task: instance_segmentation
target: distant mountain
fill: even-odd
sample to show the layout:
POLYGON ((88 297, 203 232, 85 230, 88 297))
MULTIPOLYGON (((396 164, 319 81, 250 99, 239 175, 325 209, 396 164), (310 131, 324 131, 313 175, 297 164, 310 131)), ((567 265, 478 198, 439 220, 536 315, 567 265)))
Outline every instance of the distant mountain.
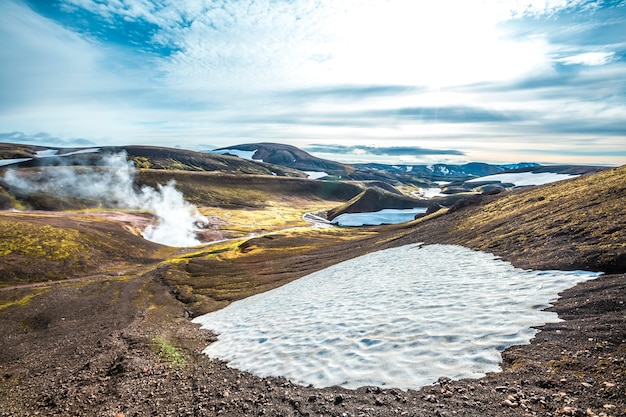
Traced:
POLYGON ((245 144, 216 149, 214 152, 222 154, 241 155, 239 151, 251 153, 251 159, 264 162, 296 169, 303 171, 312 171, 325 172, 331 175, 342 177, 347 175, 354 170, 350 165, 345 164, 315 157, 304 151, 296 147, 290 145, 270 143, 257 143, 255 144, 245 144))
POLYGON ((443 164, 425 165, 392 165, 369 163, 350 165, 316 157, 296 147, 290 145, 271 143, 253 143, 229 146, 212 151, 219 154, 238 156, 244 159, 249 159, 305 171, 325 172, 329 175, 339 178, 360 181, 381 181, 393 184, 403 183, 426 187, 430 186, 430 181, 455 180, 462 180, 494 174, 509 170, 535 168, 541 165, 534 163, 526 163, 499 165, 495 165, 483 163, 471 163, 460 165, 443 164))
POLYGON ((375 170, 399 173, 437 181, 442 180, 458 180, 491 175, 505 171, 536 168, 542 166, 536 163, 525 163, 498 165, 483 163, 473 162, 461 165, 447 164, 436 164, 428 165, 424 164, 402 165, 368 164, 358 164, 354 167, 359 170, 375 170))
POLYGON ((368 163, 351 165, 316 157, 292 145, 269 143, 243 144, 217 149, 209 153, 175 148, 148 146, 134 146, 79 148, 64 148, 0 143, 0 167, 18 167, 23 168, 56 165, 92 166, 100 164, 103 154, 122 152, 141 170, 151 170, 213 172, 222 174, 312 178, 338 182, 349 181, 357 182, 359 187, 364 188, 376 186, 393 193, 402 194, 395 187, 412 190, 438 188, 437 182, 448 182, 442 192, 447 195, 493 191, 494 187, 501 189, 514 188, 516 184, 494 178, 485 178, 485 181, 475 182, 477 178, 512 172, 552 173, 578 175, 609 169, 605 167, 581 166, 542 166, 536 163, 494 164, 475 162, 464 164, 432 164, 392 165, 368 163), (313 171, 323 175, 311 175, 313 171))
POLYGON ((182 149, 151 146, 125 146, 85 148, 66 148, 0 143, 0 166, 13 166, 22 168, 52 165, 78 165, 87 166, 99 164, 104 154, 125 152, 130 160, 134 162, 136 167, 142 169, 156 169, 190 171, 218 171, 223 173, 303 177, 307 176, 303 172, 279 165, 265 164, 232 156, 212 154, 182 149))

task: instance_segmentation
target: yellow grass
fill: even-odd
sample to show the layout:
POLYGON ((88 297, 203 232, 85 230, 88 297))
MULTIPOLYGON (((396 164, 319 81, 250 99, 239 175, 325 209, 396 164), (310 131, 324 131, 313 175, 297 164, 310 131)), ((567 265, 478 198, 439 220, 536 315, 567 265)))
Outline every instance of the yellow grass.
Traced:
POLYGON ((0 220, 0 257, 6 256, 12 253, 19 253, 25 255, 56 261, 66 259, 80 252, 81 248, 80 240, 80 233, 75 230, 67 228, 59 228, 48 225, 37 225, 25 222, 16 222, 0 220))
POLYGON ((231 209, 215 207, 204 207, 199 210, 205 215, 217 217, 223 224, 219 229, 231 232, 232 237, 246 236, 252 233, 258 234, 298 227, 307 227, 312 225, 301 218, 307 212, 317 212, 331 208, 337 203, 294 199, 290 201, 265 201, 266 207, 255 209, 231 209))

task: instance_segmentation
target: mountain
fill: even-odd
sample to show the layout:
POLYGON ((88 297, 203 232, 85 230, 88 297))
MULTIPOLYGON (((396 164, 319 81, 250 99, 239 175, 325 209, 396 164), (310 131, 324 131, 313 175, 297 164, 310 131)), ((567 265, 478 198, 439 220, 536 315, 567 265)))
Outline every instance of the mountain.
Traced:
POLYGON ((473 177, 479 177, 496 174, 504 171, 534 168, 541 166, 535 163, 524 163, 514 164, 496 165, 484 163, 474 162, 460 165, 450 164, 422 164, 400 165, 370 164, 356 164, 354 168, 362 170, 381 170, 417 176, 435 181, 444 180, 467 179, 473 177))
POLYGON ((304 151, 296 147, 290 145, 270 143, 256 143, 254 144, 245 144, 216 149, 215 152, 226 154, 230 151, 234 156, 240 153, 235 151, 251 152, 251 159, 304 171, 313 171, 326 172, 330 175, 341 177, 348 175, 353 171, 352 167, 348 165, 315 157, 304 151))
POLYGON ((403 185, 412 187, 425 188, 434 187, 433 182, 445 181, 454 183, 462 188, 459 192, 469 191, 475 187, 468 184, 462 185, 465 181, 495 174, 507 172, 517 172, 556 173, 574 175, 578 175, 605 170, 608 167, 563 165, 559 166, 543 166, 537 163, 527 162, 508 164, 491 164, 476 162, 464 164, 424 164, 396 165, 372 163, 363 163, 350 165, 316 157, 291 145, 268 143, 255 143, 231 146, 212 151, 221 154, 240 156, 243 159, 265 162, 302 171, 324 172, 337 179, 360 181, 377 181, 387 183, 394 186, 403 185))

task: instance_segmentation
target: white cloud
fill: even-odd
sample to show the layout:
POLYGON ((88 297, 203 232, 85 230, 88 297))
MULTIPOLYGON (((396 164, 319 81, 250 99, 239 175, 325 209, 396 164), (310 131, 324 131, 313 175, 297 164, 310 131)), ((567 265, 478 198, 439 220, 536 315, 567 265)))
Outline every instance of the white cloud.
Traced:
MULTIPOLYGON (((220 146, 246 141, 336 140, 375 144, 385 141, 439 140, 445 148, 464 146, 471 150, 481 137, 483 151, 504 136, 502 149, 518 150, 549 135, 552 141, 560 126, 583 124, 588 133, 594 126, 614 126, 625 119, 622 94, 626 69, 616 52, 624 45, 601 43, 584 45, 575 43, 602 21, 578 21, 566 27, 571 32, 555 41, 554 32, 564 30, 557 12, 571 8, 580 10, 596 3, 583 0, 488 0, 471 2, 458 0, 341 0, 243 1, 173 0, 64 0, 65 10, 82 10, 81 19, 97 16, 84 30, 73 31, 32 11, 19 0, 0 2, 0 59, 11 64, 0 66, 0 132, 22 131, 31 134, 43 131, 60 138, 85 137, 97 142, 173 144, 213 143, 220 146), (472 108, 521 115, 520 121, 469 123, 450 123, 440 119, 401 114, 394 118, 394 109, 425 108, 472 108), (174 53, 161 55, 111 41, 91 30, 101 23, 107 32, 135 20, 150 29, 140 41, 157 43, 174 53), (371 86, 409 86, 405 92, 365 92, 371 86), (387 114, 372 121, 367 112, 387 114)), ((569 127, 565 140, 569 141, 575 136, 569 127)))
POLYGON ((497 25, 510 15, 510 9, 493 2, 473 2, 459 1, 419 2, 405 0, 379 1, 345 1, 320 1, 312 8, 310 2, 300 1, 268 5, 264 2, 240 3, 224 3, 221 8, 205 10, 186 28, 177 27, 160 35, 164 42, 168 37, 181 51, 163 65, 173 82, 208 87, 222 86, 252 88, 262 86, 266 88, 354 83, 369 84, 402 84, 440 86, 515 78, 533 71, 544 71, 551 65, 544 39, 537 36, 514 40, 506 39, 498 30, 497 25))
POLYGON ((127 19, 144 20, 160 27, 153 40, 177 49, 174 56, 161 60, 159 68, 165 74, 164 83, 181 87, 219 89, 265 89, 342 84, 404 84, 440 87, 498 80, 509 80, 535 73, 550 71, 552 63, 550 49, 541 34, 513 39, 505 37, 497 25, 513 17, 548 15, 569 7, 580 7, 586 0, 495 0, 475 2, 456 0, 427 1, 391 0, 384 2, 376 0, 297 0, 289 2, 245 1, 236 2, 199 0, 180 2, 169 0, 117 0, 104 3, 93 0, 64 0, 68 6, 82 8, 110 20, 115 16, 127 19))
POLYGON ((583 65, 592 66, 604 65, 612 61, 614 57, 615 53, 613 52, 586 52, 579 54, 570 56, 558 59, 555 61, 568 65, 579 64, 583 65))

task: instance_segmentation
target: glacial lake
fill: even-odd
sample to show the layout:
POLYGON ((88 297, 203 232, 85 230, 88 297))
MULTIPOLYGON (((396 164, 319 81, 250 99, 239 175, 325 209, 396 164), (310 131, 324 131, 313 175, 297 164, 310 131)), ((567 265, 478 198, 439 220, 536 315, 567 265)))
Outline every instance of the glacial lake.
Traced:
POLYGON ((341 226, 347 227, 370 226, 388 224, 397 224, 407 222, 414 220, 416 214, 421 214, 426 212, 428 208, 415 208, 411 209, 385 209, 375 212, 347 213, 342 214, 333 219, 331 223, 341 226))
POLYGON ((483 377, 486 372, 500 371, 501 351, 512 345, 527 344, 537 331, 530 327, 558 321, 557 314, 543 311, 559 292, 582 281, 595 278, 600 274, 578 271, 534 271, 518 269, 492 255, 457 246, 415 244, 379 251, 332 266, 271 291, 236 302, 221 310, 198 317, 194 321, 218 333, 218 340, 203 351, 211 357, 228 361, 230 366, 262 376, 284 376, 296 384, 324 387, 336 385, 352 388, 369 385, 387 388, 416 389, 433 383, 443 376, 454 379, 483 377))

